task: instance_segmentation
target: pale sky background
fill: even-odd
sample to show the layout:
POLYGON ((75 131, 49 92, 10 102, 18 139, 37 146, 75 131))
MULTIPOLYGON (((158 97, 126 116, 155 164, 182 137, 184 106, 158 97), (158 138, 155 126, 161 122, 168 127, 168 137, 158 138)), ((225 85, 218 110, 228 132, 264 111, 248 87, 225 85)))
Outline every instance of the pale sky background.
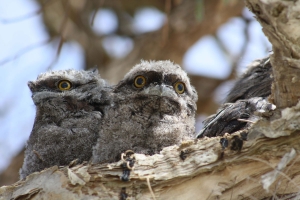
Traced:
MULTIPOLYGON (((54 70, 67 69, 71 68, 76 69, 82 69, 84 65, 83 51, 79 45, 71 42, 64 45, 57 61, 52 65, 56 58, 57 44, 53 43, 45 43, 48 39, 48 35, 42 23, 42 19, 40 14, 25 18, 23 17, 34 13, 39 9, 38 5, 32 0, 16 0, 10 1, 4 0, 0 0, 0 87, 1 91, 0 106, 0 171, 6 167, 12 157, 19 152, 24 145, 31 131, 35 114, 35 107, 31 99, 31 94, 27 86, 28 80, 35 80, 40 73, 47 71, 49 65, 54 70)), ((188 51, 185 56, 183 65, 187 72, 221 79, 227 77, 230 72, 230 64, 232 59, 238 56, 245 40, 244 35, 245 22, 239 18, 232 18, 220 28, 217 34, 224 44, 229 53, 227 54, 221 51, 215 39, 211 36, 205 36, 195 43, 188 51)), ((249 28, 250 41, 245 56, 240 58, 238 72, 242 73, 246 66, 255 59, 267 56, 271 46, 263 34, 260 26, 255 20, 250 22, 250 30, 249 28)), ((153 8, 142 8, 135 15, 133 28, 137 34, 156 30, 162 26, 165 21, 165 15, 159 11, 153 8)), ((132 39, 114 35, 107 38, 102 42, 104 47, 114 58, 121 58, 127 55, 134 45, 132 39)), ((117 27, 117 18, 111 10, 107 9, 101 9, 96 15, 94 23, 94 30, 98 35, 112 34, 117 27)), ((230 83, 222 85, 215 96, 218 102, 221 102, 224 95, 230 86, 230 83)), ((247 18, 252 19, 252 14, 245 9, 244 14, 247 18)))

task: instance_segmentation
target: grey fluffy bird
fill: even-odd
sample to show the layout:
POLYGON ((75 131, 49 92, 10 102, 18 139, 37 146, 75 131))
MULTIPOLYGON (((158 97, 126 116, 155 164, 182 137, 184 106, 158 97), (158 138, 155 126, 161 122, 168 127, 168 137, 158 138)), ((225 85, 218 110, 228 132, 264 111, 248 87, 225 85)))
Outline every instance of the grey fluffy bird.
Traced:
POLYGON ((56 165, 67 165, 73 160, 78 159, 78 162, 87 161, 92 157, 92 147, 96 143, 100 127, 98 126, 103 116, 103 110, 107 103, 108 94, 110 89, 106 82, 100 78, 97 72, 87 71, 65 70, 57 71, 47 72, 38 76, 37 81, 27 83, 32 93, 32 98, 36 107, 36 114, 33 129, 27 142, 26 146, 24 162, 20 172, 20 177, 23 178, 32 173, 56 165))
POLYGON ((238 79, 233 87, 227 96, 225 104, 218 110, 217 114, 211 116, 203 122, 205 127, 198 133, 197 137, 201 138, 205 136, 209 137, 222 136, 226 133, 230 134, 236 131, 244 129, 252 125, 247 120, 254 121, 258 118, 257 114, 268 113, 276 108, 276 106, 268 102, 266 99, 271 93, 271 85, 273 80, 272 75, 272 68, 269 57, 268 58, 260 59, 253 61, 248 67, 247 71, 240 77, 238 79))
POLYGON ((217 112, 218 113, 210 117, 204 121, 205 126, 198 134, 197 138, 201 138, 205 136, 209 137, 222 136, 226 133, 230 134, 240 130, 246 129, 248 127, 258 120, 260 116, 267 116, 277 107, 269 102, 264 98, 260 97, 253 97, 245 100, 238 100, 237 102, 224 104, 217 112))
POLYGON ((120 160, 120 154, 127 150, 132 150, 137 153, 141 153, 149 155, 161 152, 162 148, 180 143, 182 140, 194 137, 195 119, 197 94, 193 86, 191 86, 188 76, 179 66, 169 61, 143 61, 131 69, 125 76, 113 89, 111 96, 111 105, 105 112, 104 118, 101 122, 101 128, 97 144, 94 149, 92 162, 97 163, 112 162, 120 160))
POLYGON ((270 62, 270 58, 269 57, 261 59, 258 59, 252 62, 248 67, 245 73, 240 77, 238 79, 228 94, 225 103, 232 103, 238 101, 238 100, 249 99, 253 97, 264 97, 264 98, 268 97, 271 93, 271 85, 273 80, 272 73, 272 66, 270 62))

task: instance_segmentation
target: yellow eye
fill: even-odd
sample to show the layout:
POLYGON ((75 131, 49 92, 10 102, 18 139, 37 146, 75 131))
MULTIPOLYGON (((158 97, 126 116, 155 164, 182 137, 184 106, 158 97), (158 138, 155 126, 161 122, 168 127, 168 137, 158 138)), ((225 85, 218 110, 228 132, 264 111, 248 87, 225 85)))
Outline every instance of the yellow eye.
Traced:
POLYGON ((146 83, 146 78, 144 76, 138 75, 140 76, 135 77, 134 82, 135 87, 140 88, 142 88, 146 83))
POLYGON ((58 88, 63 91, 68 90, 70 90, 72 86, 71 82, 67 80, 61 80, 58 84, 58 88))
POLYGON ((184 83, 180 82, 176 82, 174 85, 175 91, 179 94, 180 94, 184 93, 185 89, 185 87, 184 83))

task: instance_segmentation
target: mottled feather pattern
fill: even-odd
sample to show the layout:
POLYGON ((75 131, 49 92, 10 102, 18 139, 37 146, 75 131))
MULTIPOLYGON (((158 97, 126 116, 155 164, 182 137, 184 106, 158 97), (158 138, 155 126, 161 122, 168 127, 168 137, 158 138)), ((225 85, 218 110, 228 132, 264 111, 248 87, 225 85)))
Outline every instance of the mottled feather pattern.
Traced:
POLYGON ((190 84, 187 74, 177 65, 169 61, 143 61, 127 73, 124 78, 114 87, 111 96, 112 105, 105 110, 105 115, 101 123, 101 128, 97 144, 94 149, 92 162, 96 163, 111 162, 120 160, 120 154, 127 150, 132 150, 137 153, 143 153, 148 155, 152 155, 159 152, 165 147, 177 144, 186 139, 190 139, 195 137, 195 119, 197 95, 196 91, 190 84), (146 80, 145 85, 141 88, 134 87, 134 79, 139 76, 143 76, 146 80), (185 86, 185 91, 181 94, 176 93, 173 85, 177 82, 182 82, 185 86))
POLYGON ((270 112, 276 108, 276 106, 268 102, 267 98, 271 93, 271 85, 273 80, 272 75, 272 68, 269 57, 265 58, 259 59, 252 62, 244 74, 238 78, 236 82, 228 94, 225 102, 220 108, 217 113, 211 116, 203 122, 205 127, 197 134, 197 138, 222 136, 227 133, 230 134, 240 130, 246 129, 252 125, 258 118, 257 113, 265 112, 266 113, 270 112), (243 120, 248 120, 248 122, 243 120))
POLYGON ((78 159, 78 162, 88 161, 92 155, 92 147, 96 143, 99 131, 99 125, 100 121, 103 117, 103 113, 104 107, 107 103, 107 99, 110 88, 106 82, 99 77, 98 72, 69 70, 60 70, 62 71, 47 72, 39 76, 36 81, 27 83, 32 92, 32 98, 36 107, 36 115, 33 129, 27 142, 26 146, 24 162, 20 172, 21 179, 33 172, 38 171, 54 165, 67 165, 73 160, 78 159), (60 81, 67 81, 71 85, 69 90, 60 90, 58 86, 60 81))
POLYGON ((32 98, 36 106, 36 117, 32 131, 26 146, 24 164, 20 171, 21 179, 33 172, 55 165, 67 165, 76 158, 80 162, 91 160, 96 163, 119 161, 121 152, 131 149, 138 153, 144 153, 150 155, 160 152, 163 147, 177 144, 186 139, 195 138, 195 120, 197 92, 190 84, 187 74, 177 65, 169 61, 143 61, 128 72, 125 76, 116 86, 110 86, 96 72, 71 70, 52 71, 39 75, 36 81, 29 82, 28 85, 32 92, 32 98), (133 85, 135 77, 142 74, 146 79, 145 87, 137 88, 133 85), (62 79, 67 82, 61 84, 62 79), (180 86, 175 85, 178 81, 180 86))
POLYGON ((272 68, 269 57, 265 58, 256 60, 249 64, 248 68, 247 68, 246 72, 239 77, 230 91, 227 96, 225 103, 233 103, 239 100, 245 99, 249 99, 253 97, 264 97, 264 98, 268 97, 271 93, 271 85, 273 80, 272 75, 272 68))

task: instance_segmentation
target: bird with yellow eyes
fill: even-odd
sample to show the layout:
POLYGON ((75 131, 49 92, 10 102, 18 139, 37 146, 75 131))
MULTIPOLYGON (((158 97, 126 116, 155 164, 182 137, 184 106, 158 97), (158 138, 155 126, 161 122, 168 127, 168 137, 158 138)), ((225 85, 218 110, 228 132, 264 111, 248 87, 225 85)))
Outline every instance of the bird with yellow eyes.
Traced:
POLYGON ((21 179, 34 172, 56 165, 67 165, 73 160, 78 159, 78 162, 89 161, 92 156, 92 148, 96 143, 100 127, 98 125, 103 117, 104 108, 108 105, 108 95, 111 89, 105 81, 99 77, 97 72, 88 71, 66 70, 47 72, 38 76, 37 81, 27 83, 32 93, 32 98, 36 108, 36 115, 32 131, 26 145, 25 156, 23 165, 20 171, 20 175, 21 179))
POLYGON ((110 95, 111 105, 104 111, 105 115, 100 124, 101 129, 97 143, 94 147, 92 161, 94 163, 101 163, 112 162, 120 160, 121 153, 127 150, 131 150, 137 153, 142 153, 148 155, 152 155, 160 152, 165 147, 177 144, 186 139, 194 138, 195 126, 195 119, 197 95, 196 90, 191 85, 187 74, 182 70, 180 66, 168 61, 142 61, 141 63, 132 68, 118 84, 113 87, 110 95))

